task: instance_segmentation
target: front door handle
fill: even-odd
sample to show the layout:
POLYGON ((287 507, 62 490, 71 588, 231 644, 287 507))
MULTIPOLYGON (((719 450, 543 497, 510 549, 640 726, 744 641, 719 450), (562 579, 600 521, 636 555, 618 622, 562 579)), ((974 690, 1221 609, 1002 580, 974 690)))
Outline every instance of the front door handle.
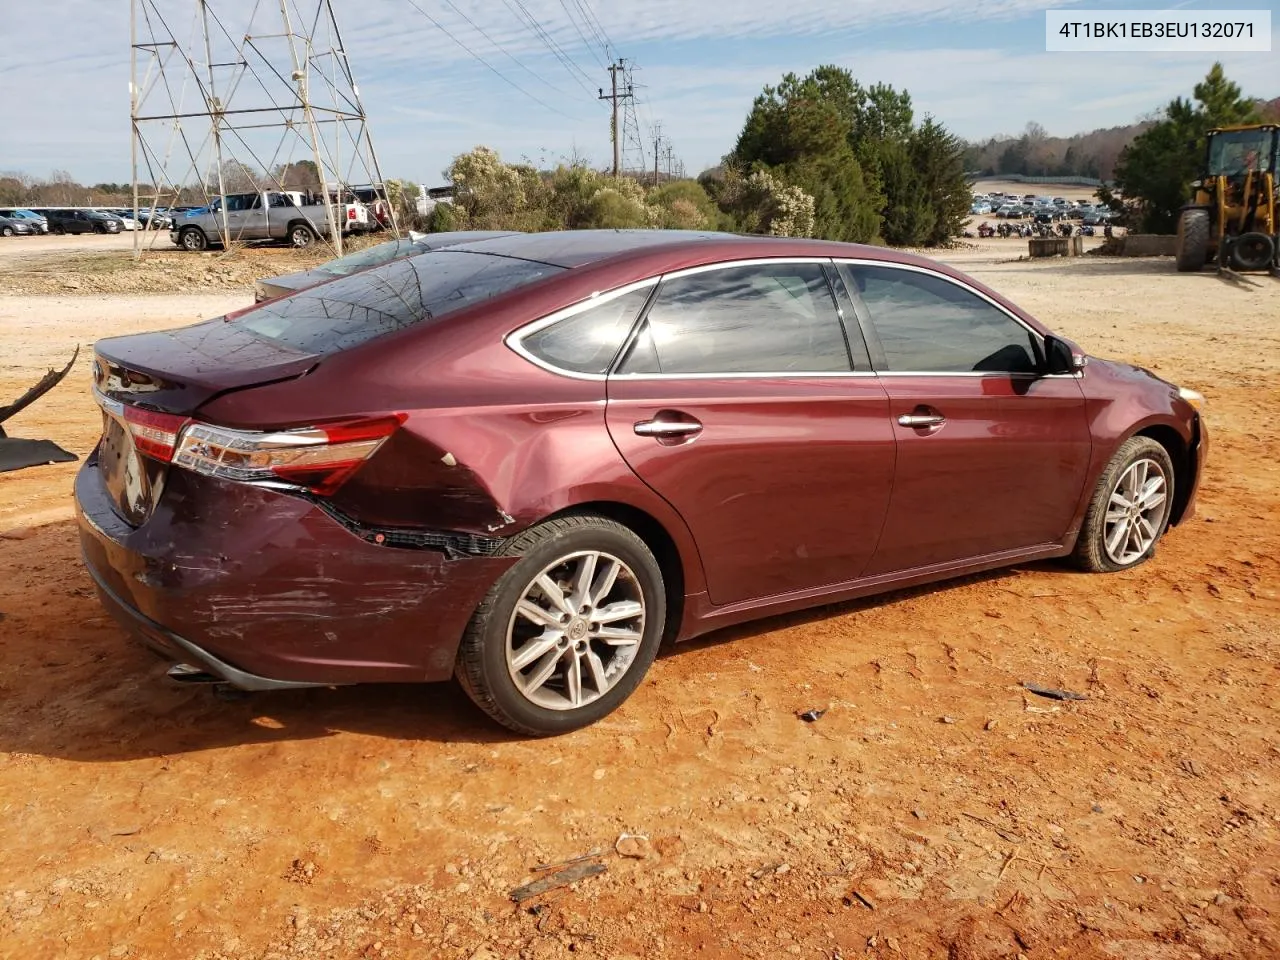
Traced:
POLYGON ((928 428, 944 424, 946 418, 940 414, 904 414, 898 417, 898 422, 901 426, 915 428, 928 428))
POLYGON ((654 419, 654 420, 641 421, 634 424, 634 432, 640 436, 662 438, 669 438, 693 436, 701 432, 703 428, 702 423, 695 421, 679 421, 654 419))

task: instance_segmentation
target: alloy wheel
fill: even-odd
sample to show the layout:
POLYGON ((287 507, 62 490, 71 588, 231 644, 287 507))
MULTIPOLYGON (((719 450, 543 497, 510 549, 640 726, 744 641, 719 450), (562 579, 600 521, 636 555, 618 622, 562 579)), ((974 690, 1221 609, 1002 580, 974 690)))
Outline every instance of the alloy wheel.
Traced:
POLYGON ((1147 553, 1159 535, 1169 508, 1168 497, 1169 485, 1163 466, 1153 459, 1144 458, 1135 461, 1124 470, 1110 494, 1104 525, 1104 548, 1110 560, 1121 566, 1133 564, 1147 553))
POLYGON ((582 551, 564 557, 542 571, 526 587, 511 616, 506 635, 506 662, 512 681, 523 696, 539 707, 556 710, 573 710, 594 702, 618 684, 634 662, 644 636, 646 606, 643 590, 633 570, 620 559, 606 552, 582 551))

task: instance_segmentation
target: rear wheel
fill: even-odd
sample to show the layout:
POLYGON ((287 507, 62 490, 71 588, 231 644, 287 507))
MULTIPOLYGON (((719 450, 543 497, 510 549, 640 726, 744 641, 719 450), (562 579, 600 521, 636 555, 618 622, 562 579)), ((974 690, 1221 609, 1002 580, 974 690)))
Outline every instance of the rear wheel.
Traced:
POLYGON ((315 241, 316 236, 313 230, 305 223, 296 223, 290 226, 288 235, 290 244, 295 248, 302 249, 310 246, 315 241))
POLYGON ((1181 212, 1178 224, 1175 252, 1175 259, 1177 270, 1183 272, 1201 271, 1209 259, 1210 221, 1209 211, 1202 209, 1188 209, 1181 212))
POLYGON ((55 235, 60 236, 65 235, 66 231, 62 225, 56 225, 52 227, 51 232, 55 235))
POLYGON ((182 247, 188 251, 199 252, 206 250, 209 245, 208 239, 204 232, 198 227, 183 228, 179 235, 179 240, 182 247))
POLYGON ((1098 481, 1075 548, 1073 559, 1082 569, 1092 572, 1114 572, 1136 566, 1153 556, 1158 541, 1167 528, 1174 496, 1174 471, 1171 458, 1163 446, 1150 437, 1131 437, 1119 449, 1098 481))
POLYGON ((657 653, 665 625, 666 607, 662 574, 650 549, 633 531, 611 520, 592 516, 576 516, 547 521, 513 539, 502 552, 521 559, 494 585, 474 615, 459 649, 456 674, 471 699, 496 721, 517 732, 535 737, 564 733, 593 723, 616 709, 637 687, 657 653))
POLYGON ((14 231, 10 226, 5 226, 2 228, 0 228, 0 235, 6 237, 10 237, 14 235, 14 231))
POLYGON ((1252 232, 1241 235, 1235 239, 1231 246, 1229 257, 1232 267, 1239 271, 1264 271, 1269 269, 1275 257, 1275 246, 1271 237, 1266 234, 1258 232, 1252 232))

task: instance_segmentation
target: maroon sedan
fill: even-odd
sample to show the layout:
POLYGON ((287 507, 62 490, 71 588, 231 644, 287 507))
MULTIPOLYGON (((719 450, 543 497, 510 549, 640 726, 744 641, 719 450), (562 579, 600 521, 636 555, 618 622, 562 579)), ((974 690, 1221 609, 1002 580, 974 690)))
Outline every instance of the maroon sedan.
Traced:
POLYGON ((944 265, 882 249, 815 241, 649 231, 511 235, 423 253, 195 326, 98 342, 94 389, 104 412, 104 435, 75 482, 84 557, 107 608, 174 663, 172 677, 255 690, 376 681, 440 681, 456 675, 477 704, 499 722, 529 735, 567 731, 607 715, 636 688, 664 639, 682 640, 740 621, 1022 562, 1067 555, 1087 571, 1123 571, 1149 558, 1167 527, 1190 516, 1207 446, 1199 396, 1133 366, 1090 358, 997 294, 944 265))

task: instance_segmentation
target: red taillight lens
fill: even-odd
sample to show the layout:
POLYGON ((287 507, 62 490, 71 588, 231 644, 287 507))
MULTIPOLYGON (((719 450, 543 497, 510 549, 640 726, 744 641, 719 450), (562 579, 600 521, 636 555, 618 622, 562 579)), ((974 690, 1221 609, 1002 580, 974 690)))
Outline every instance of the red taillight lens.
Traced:
POLYGON ((348 219, 353 220, 357 219, 357 214, 355 208, 348 208, 348 219))
POLYGON ((171 461, 180 435, 191 419, 180 416, 154 412, 126 405, 123 409, 124 420, 132 436, 135 448, 141 453, 154 459, 167 463, 171 461))
POLYGON ((273 432, 240 431, 194 422, 184 430, 174 463, 205 475, 246 482, 283 481, 319 495, 329 495, 338 489, 382 444, 407 419, 403 413, 388 416, 337 422, 307 429, 273 432))

